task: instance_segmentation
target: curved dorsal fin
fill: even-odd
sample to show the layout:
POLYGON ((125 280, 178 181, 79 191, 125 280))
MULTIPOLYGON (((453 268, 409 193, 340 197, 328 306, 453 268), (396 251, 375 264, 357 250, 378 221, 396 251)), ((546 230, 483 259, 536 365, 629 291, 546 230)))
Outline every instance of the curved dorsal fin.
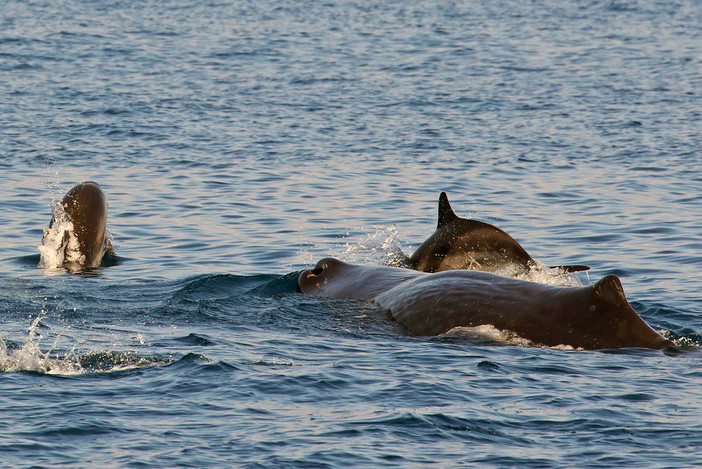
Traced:
POLYGON ((445 192, 441 192, 439 199, 438 214, 438 221, 437 228, 452 222, 458 218, 455 214, 451 207, 449 203, 448 198, 445 192))
POLYGON ((614 275, 607 275, 594 285, 594 290, 597 295, 609 303, 618 304, 627 302, 625 294, 621 283, 618 277, 614 275))

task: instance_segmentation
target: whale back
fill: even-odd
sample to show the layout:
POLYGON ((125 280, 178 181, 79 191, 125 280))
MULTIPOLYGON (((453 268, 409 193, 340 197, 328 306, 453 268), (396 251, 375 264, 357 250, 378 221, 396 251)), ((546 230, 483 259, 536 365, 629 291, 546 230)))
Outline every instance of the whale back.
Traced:
POLYGON ((550 346, 567 345, 577 348, 594 349, 629 347, 641 347, 658 349, 673 345, 650 327, 629 305, 619 279, 611 274, 593 285, 581 287, 559 287, 477 271, 457 270, 430 274, 394 267, 366 266, 351 265, 328 257, 318 262, 314 269, 302 272, 297 281, 302 293, 341 299, 345 298, 373 301, 383 308, 412 335, 423 336, 439 335, 457 327, 474 327, 482 325, 491 325, 498 329, 510 331, 537 344, 550 346))
MULTIPOLYGON (((516 240, 503 230, 484 222, 461 218, 456 215, 450 204, 446 193, 442 192, 439 197, 437 229, 413 254, 409 259, 410 266, 417 270, 427 272, 438 272, 457 269, 476 270, 512 275, 520 275, 537 266, 536 262, 516 240)), ((589 269, 585 266, 557 266, 566 272, 574 272, 589 269)))
POLYGON ((513 270, 521 274, 536 265, 530 255, 508 234, 495 226, 479 221, 460 218, 454 213, 445 192, 441 192, 439 202, 437 229, 415 252, 410 258, 410 264, 417 270, 428 272, 437 272, 458 269, 479 270, 493 272, 513 270))
POLYGON ((550 346, 563 345, 586 349, 600 349, 628 347, 662 348, 673 344, 651 328, 629 305, 618 277, 607 276, 594 285, 582 287, 558 287, 481 272, 464 270, 442 272, 410 280, 376 297, 376 302, 389 310, 393 318, 403 325, 410 335, 428 336, 439 335, 457 327, 474 327, 489 324, 501 330, 508 330, 535 343, 550 346))
MULTIPOLYGON (((566 339, 563 344, 586 349, 606 349, 632 347, 659 349, 674 345, 649 326, 636 312, 629 303, 619 278, 614 275, 607 275, 592 286, 561 289, 561 294, 567 299, 562 306, 564 312, 549 312, 552 321, 560 325, 554 330, 559 331, 566 339)), ((554 339, 546 345, 554 345, 554 339)))

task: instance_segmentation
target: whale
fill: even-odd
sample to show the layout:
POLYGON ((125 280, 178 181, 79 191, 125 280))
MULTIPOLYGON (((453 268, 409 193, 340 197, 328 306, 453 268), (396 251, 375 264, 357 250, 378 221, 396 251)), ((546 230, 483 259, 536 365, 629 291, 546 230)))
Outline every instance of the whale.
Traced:
POLYGON ((609 274, 593 285, 577 287, 558 287, 481 271, 457 270, 429 273, 394 267, 353 265, 330 257, 319 261, 314 268, 301 272, 298 278, 298 289, 300 293, 331 298, 371 301, 387 311, 412 336, 434 336, 443 334, 457 327, 473 327, 489 325, 503 331, 509 331, 538 345, 551 346, 569 346, 579 349, 591 350, 635 347, 640 348, 661 349, 675 345, 649 326, 631 307, 626 297, 620 279, 609 274))
MULTIPOLYGON (((452 209, 445 191, 440 193, 438 208, 438 221, 436 230, 424 243, 420 245, 408 260, 410 267, 423 272, 437 272, 461 269, 515 274, 520 275, 528 272, 533 269, 540 269, 539 265, 516 240, 504 231, 485 222, 458 217, 452 209)), ((589 267, 582 265, 564 265, 550 267, 568 273, 589 270, 589 267)))
POLYGON ((85 181, 75 186, 67 192, 54 211, 49 227, 45 231, 42 243, 46 247, 50 245, 48 238, 52 237, 58 240, 55 247, 60 253, 61 265, 72 270, 90 269, 99 267, 105 257, 114 258, 114 250, 109 239, 106 227, 108 207, 105 195, 98 183, 91 181, 85 181))

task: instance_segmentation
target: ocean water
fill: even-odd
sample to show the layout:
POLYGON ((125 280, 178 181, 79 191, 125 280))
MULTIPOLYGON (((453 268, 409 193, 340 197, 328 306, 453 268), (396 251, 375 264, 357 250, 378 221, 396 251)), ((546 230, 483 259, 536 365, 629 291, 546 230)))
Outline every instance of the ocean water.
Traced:
POLYGON ((694 0, 479 2, 260 1, 4 0, 0 22, 0 467, 693 467, 702 465, 702 144, 702 7, 694 0), (435 229, 438 194, 446 190, 457 214, 499 225, 544 264, 588 264, 592 269, 568 280, 587 285, 610 273, 620 277, 631 304, 646 321, 678 344, 680 351, 645 350, 589 351, 537 347, 489 328, 453 331, 439 337, 410 337, 374 304, 309 297, 294 292, 296 273, 328 255, 359 264, 393 264, 419 246, 435 229), (100 182, 109 202, 108 227, 120 262, 82 276, 39 267, 39 247, 55 201, 84 179, 100 182))

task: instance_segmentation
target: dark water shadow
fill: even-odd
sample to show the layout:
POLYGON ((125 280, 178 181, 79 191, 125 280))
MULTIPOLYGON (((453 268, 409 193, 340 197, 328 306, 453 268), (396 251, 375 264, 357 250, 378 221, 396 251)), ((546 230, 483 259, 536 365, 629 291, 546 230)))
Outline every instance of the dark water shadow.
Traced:
POLYGON ((36 268, 55 274, 64 273, 87 277, 96 277, 100 276, 100 271, 107 268, 121 265, 134 259, 106 253, 98 267, 65 266, 47 269, 39 266, 41 258, 41 254, 35 254, 15 257, 6 259, 6 262, 26 268, 36 268))

